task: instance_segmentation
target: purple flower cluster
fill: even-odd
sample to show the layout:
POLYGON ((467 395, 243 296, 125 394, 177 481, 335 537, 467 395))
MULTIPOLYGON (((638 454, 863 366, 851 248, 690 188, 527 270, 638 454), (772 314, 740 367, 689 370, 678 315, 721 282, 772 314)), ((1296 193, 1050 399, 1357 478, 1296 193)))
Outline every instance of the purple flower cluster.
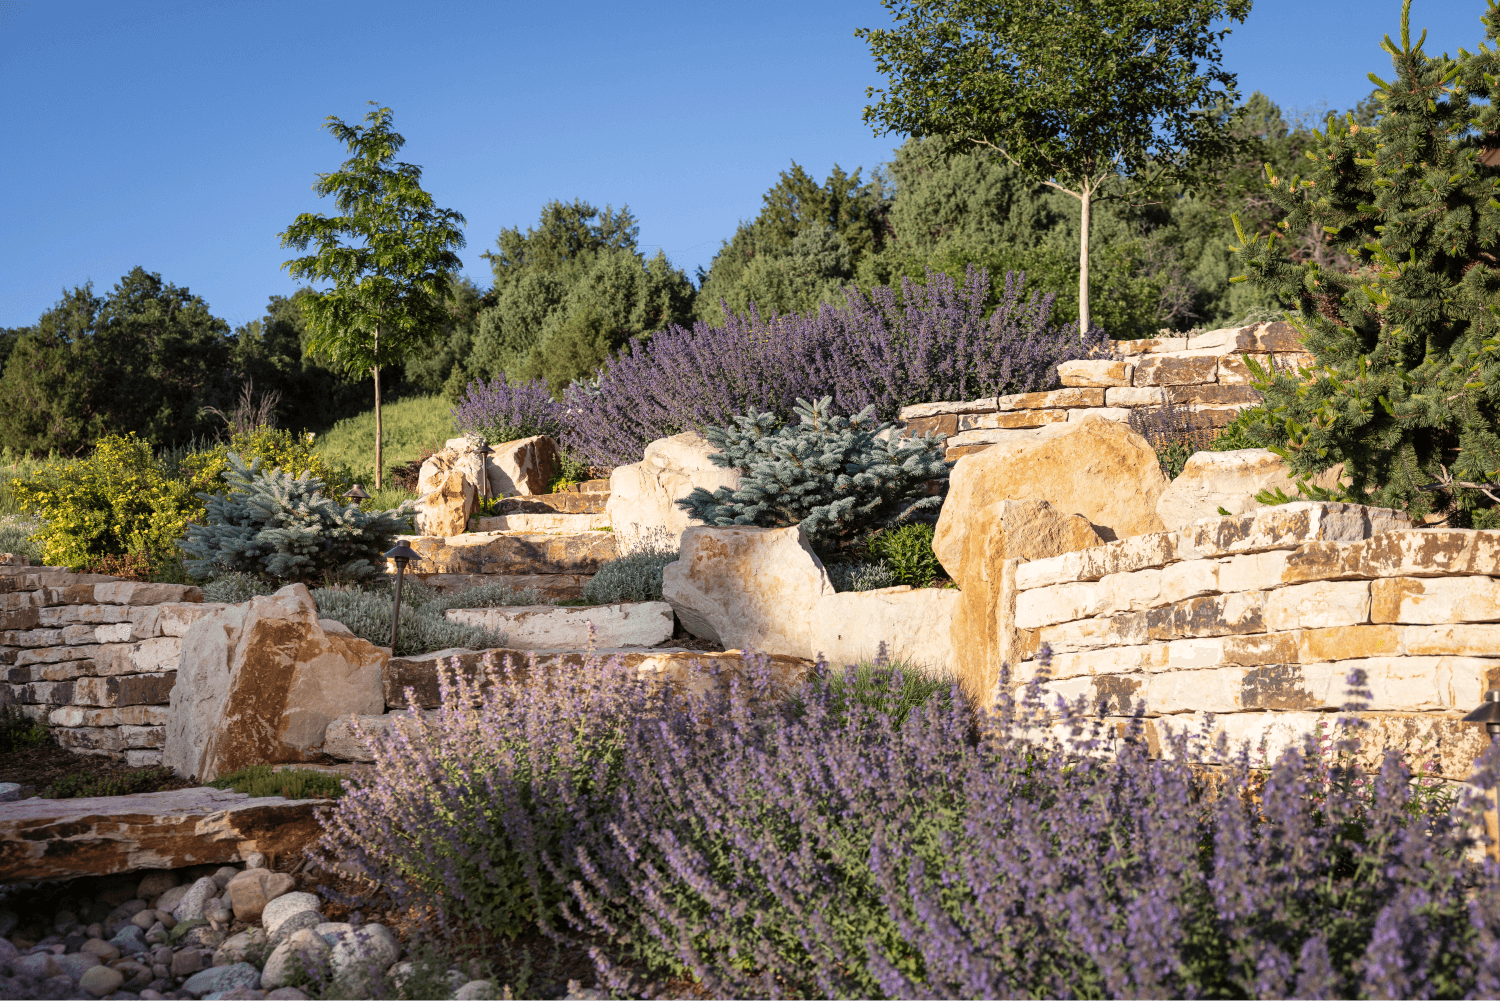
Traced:
POLYGON ((511 385, 502 374, 489 382, 478 380, 470 382, 461 400, 451 411, 456 431, 460 434, 475 433, 492 445, 543 434, 559 439, 564 428, 563 406, 551 396, 545 382, 538 380, 511 385))
MULTIPOLYGON (((853 997, 1158 996, 1494 996, 1500 992, 1500 865, 1474 861, 1482 800, 1467 796, 1452 808, 1423 800, 1408 768, 1392 753, 1376 773, 1353 771, 1347 744, 1332 758, 1314 739, 1263 769, 1196 734, 1168 734, 1155 757, 1138 725, 1120 732, 1076 707, 1044 720, 1037 688, 981 718, 957 690, 911 709, 908 678, 888 668, 888 699, 865 677, 857 699, 824 668, 794 699, 776 697, 764 659, 718 692, 684 699, 643 684, 612 660, 564 672, 490 671, 479 681, 452 680, 423 741, 397 735, 378 743, 374 777, 355 784, 329 818, 323 857, 352 863, 405 902, 433 905, 444 920, 510 933, 530 922, 590 936, 601 979, 616 991, 652 991, 651 976, 690 974, 709 996, 853 997)), ((1500 780, 1500 751, 1480 760, 1483 781, 1500 780)))
POLYGON ((823 305, 815 315, 735 316, 723 327, 670 328, 631 345, 602 368, 597 383, 573 384, 564 395, 567 409, 564 445, 599 466, 636 462, 651 439, 722 424, 754 408, 790 418, 797 400, 833 396, 835 411, 851 416, 872 405, 880 419, 894 419, 902 406, 918 402, 967 399, 1054 387, 1057 362, 1091 355, 1105 343, 1097 328, 1080 338, 1076 326, 1052 324, 1053 296, 1024 292, 1024 274, 1009 273, 994 313, 984 316, 990 276, 971 265, 961 288, 946 274, 929 272, 926 286, 904 279, 899 298, 892 288, 876 287, 867 294, 850 288, 845 306, 823 305))

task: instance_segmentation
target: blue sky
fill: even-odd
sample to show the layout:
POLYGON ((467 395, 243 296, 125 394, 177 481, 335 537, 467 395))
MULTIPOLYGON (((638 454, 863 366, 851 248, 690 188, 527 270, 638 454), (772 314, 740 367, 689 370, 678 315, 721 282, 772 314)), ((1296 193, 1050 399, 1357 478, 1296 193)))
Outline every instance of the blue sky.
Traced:
MULTIPOLYGON (((888 158, 899 137, 875 137, 860 119, 867 87, 880 81, 854 28, 888 23, 878 0, 761 0, 734 3, 538 2, 226 2, 102 4, 0 0, 0 135, 4 136, 0 327, 30 324, 68 288, 92 279, 101 292, 137 263, 204 297, 215 313, 238 325, 262 314, 267 295, 293 290, 276 235, 301 211, 329 210, 309 190, 316 172, 335 169, 346 153, 320 126, 328 114, 357 122, 371 99, 390 105, 407 144, 401 158, 423 166, 426 190, 468 218, 465 271, 483 284, 489 269, 480 258, 502 227, 533 224, 543 203, 554 198, 629 205, 640 221, 640 241, 692 274, 760 203, 760 196, 793 159, 821 178, 834 163, 868 170, 888 158)), ((1257 0, 1250 17, 1226 42, 1226 62, 1246 94, 1259 88, 1288 110, 1346 109, 1370 90, 1365 73, 1389 68, 1378 40, 1397 33, 1400 0, 1257 0)), ((1478 47, 1483 0, 1416 0, 1412 23, 1429 26, 1429 52, 1478 47)))

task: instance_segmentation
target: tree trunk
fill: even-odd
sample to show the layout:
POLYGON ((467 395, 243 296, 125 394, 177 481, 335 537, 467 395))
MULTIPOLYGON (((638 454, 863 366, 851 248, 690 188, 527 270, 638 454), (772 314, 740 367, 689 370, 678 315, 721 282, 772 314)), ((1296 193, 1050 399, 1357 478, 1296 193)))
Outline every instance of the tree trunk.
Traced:
MULTIPOLYGON (((378 363, 371 367, 374 382, 375 416, 375 490, 379 491, 382 487, 383 451, 383 442, 380 391, 380 368, 378 363)), ((375 337, 375 355, 378 360, 379 327, 377 326, 375 337)))
POLYGON ((1080 239, 1079 316, 1079 331, 1081 337, 1086 333, 1091 324, 1089 297, 1089 262, 1090 240, 1091 200, 1092 189, 1090 179, 1085 178, 1080 186, 1081 216, 1080 239))

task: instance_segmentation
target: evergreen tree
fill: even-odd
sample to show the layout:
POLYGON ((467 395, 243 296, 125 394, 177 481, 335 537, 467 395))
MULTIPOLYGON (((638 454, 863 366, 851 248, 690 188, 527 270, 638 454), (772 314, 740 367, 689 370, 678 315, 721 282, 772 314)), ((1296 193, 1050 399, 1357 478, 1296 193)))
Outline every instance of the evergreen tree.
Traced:
MULTIPOLYGON (((1500 441, 1495 431, 1500 404, 1500 274, 1494 256, 1500 230, 1500 167, 1488 165, 1499 124, 1493 101, 1499 69, 1493 48, 1432 58, 1423 51, 1425 35, 1411 43, 1408 0, 1402 11, 1400 47, 1385 37, 1395 73, 1391 83, 1377 78, 1378 123, 1330 117, 1308 154, 1308 175, 1270 172, 1268 193, 1286 212, 1278 227, 1286 239, 1247 233, 1240 222, 1240 259, 1250 280, 1293 306, 1315 366, 1301 376, 1277 373, 1264 381, 1265 408, 1241 419, 1248 437, 1281 450, 1297 473, 1310 474, 1342 463, 1350 484, 1338 494, 1343 499, 1409 510, 1415 517, 1444 512, 1454 524, 1496 525, 1500 490, 1488 485, 1500 478, 1500 441), (1347 270, 1289 254, 1287 244, 1316 227, 1353 263, 1347 270)), ((1500 5, 1491 0, 1484 22, 1488 42, 1500 40, 1500 5)))

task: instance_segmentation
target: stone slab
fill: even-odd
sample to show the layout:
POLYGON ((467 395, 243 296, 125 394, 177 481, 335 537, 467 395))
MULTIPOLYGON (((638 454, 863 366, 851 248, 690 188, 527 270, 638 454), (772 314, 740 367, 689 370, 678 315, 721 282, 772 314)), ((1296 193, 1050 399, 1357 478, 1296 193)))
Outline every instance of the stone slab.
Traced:
POLYGON ((1135 364, 1121 359, 1090 359, 1066 361, 1057 365, 1059 379, 1064 387, 1075 387, 1098 388, 1131 386, 1135 364))
POLYGON ((57 800, 31 799, 0 806, 0 882, 54 880, 149 869, 175 869, 193 865, 238 863, 253 852, 295 859, 323 833, 313 813, 328 800, 286 800, 279 797, 254 798, 228 790, 201 787, 125 796, 57 800))
POLYGON ((593 574, 603 563, 620 556, 615 534, 603 531, 568 534, 539 534, 471 533, 446 538, 400 537, 421 554, 421 563, 416 569, 422 573, 531 575, 556 573, 567 574, 593 574))
POLYGON ((1289 561, 1284 577, 1288 582, 1309 580, 1399 577, 1433 577, 1467 575, 1500 576, 1500 530, 1408 529, 1391 531, 1363 540, 1330 539, 1303 546, 1289 561))
POLYGON ((449 609, 443 614, 451 621, 485 629, 497 636, 507 637, 507 648, 524 650, 586 647, 591 641, 597 646, 613 648, 657 646, 668 641, 674 632, 675 622, 671 606, 664 601, 579 607, 560 607, 548 605, 494 607, 474 609, 449 609))
POLYGON ((814 653, 835 666, 874 660, 882 642, 888 658, 942 677, 954 677, 955 657, 951 636, 952 624, 962 598, 957 588, 911 588, 903 586, 872 591, 840 593, 822 596, 814 603, 809 625, 814 653))
MULTIPOLYGON (((474 532, 504 532, 570 534, 603 530, 609 527, 609 516, 603 510, 593 513, 517 513, 492 516, 474 516, 469 519, 469 531, 474 532)), ((587 497, 592 495, 578 494, 573 496, 587 497)))

